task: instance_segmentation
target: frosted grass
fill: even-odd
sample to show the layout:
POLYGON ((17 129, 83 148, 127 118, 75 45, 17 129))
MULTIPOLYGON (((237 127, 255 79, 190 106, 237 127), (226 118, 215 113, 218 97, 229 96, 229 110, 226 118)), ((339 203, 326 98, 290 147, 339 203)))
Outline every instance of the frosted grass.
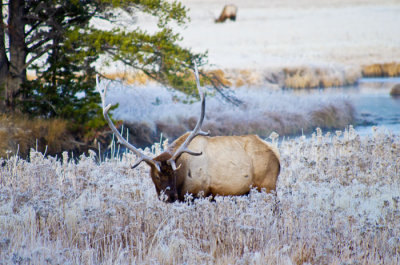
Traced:
MULTIPOLYGON (((206 114, 208 119, 219 119, 214 115, 238 116, 238 119, 247 119, 268 112, 300 113, 305 116, 314 110, 333 103, 338 103, 338 106, 347 100, 346 96, 334 95, 327 96, 321 93, 293 93, 292 91, 284 92, 271 90, 267 88, 251 89, 247 87, 235 89, 234 94, 237 98, 244 102, 243 106, 236 106, 226 102, 218 96, 207 96, 206 103, 206 114)), ((200 102, 195 102, 191 104, 186 104, 185 101, 192 100, 181 93, 169 90, 165 87, 150 84, 145 86, 136 86, 124 85, 118 82, 110 83, 107 97, 107 101, 112 104, 119 104, 119 107, 113 112, 115 117, 130 122, 142 122, 160 120, 164 118, 170 119, 174 116, 184 116, 188 117, 200 111, 200 102)))
MULTIPOLYGON (((309 94, 277 91, 266 88, 235 88, 234 95, 244 103, 238 107, 226 102, 219 96, 207 96, 206 103, 206 116, 203 128, 217 135, 244 134, 256 133, 262 136, 268 136, 273 130, 281 134, 299 134, 303 131, 309 131, 316 127, 342 128, 354 122, 354 110, 347 97, 339 94, 326 96, 320 93, 309 94)), ((109 91, 107 95, 107 102, 120 105, 113 112, 114 117, 128 123, 145 123, 155 132, 159 124, 167 124, 168 126, 185 127, 184 131, 179 131, 178 135, 168 135, 168 132, 160 131, 168 137, 174 138, 186 131, 192 129, 189 125, 191 119, 197 119, 200 109, 199 101, 188 105, 182 102, 192 100, 178 92, 174 92, 162 87, 150 84, 143 86, 131 86, 123 85, 117 82, 109 84, 109 91)))
MULTIPOLYGON (((99 163, 95 153, 74 159, 65 152, 60 160, 32 151, 30 162, 14 156, 0 161, 0 259, 3 264, 305 264, 399 264, 400 250, 400 180, 400 136, 389 134, 375 128, 371 136, 361 137, 350 127, 348 131, 324 134, 318 128, 311 138, 302 137, 281 141, 278 147, 281 153, 282 171, 279 178, 276 195, 253 191, 247 197, 217 197, 214 203, 207 198, 193 202, 168 204, 159 200, 148 174, 149 169, 144 164, 132 171, 133 155, 125 153, 120 160, 110 159, 99 163)), ((159 154, 160 144, 152 148, 159 154)))

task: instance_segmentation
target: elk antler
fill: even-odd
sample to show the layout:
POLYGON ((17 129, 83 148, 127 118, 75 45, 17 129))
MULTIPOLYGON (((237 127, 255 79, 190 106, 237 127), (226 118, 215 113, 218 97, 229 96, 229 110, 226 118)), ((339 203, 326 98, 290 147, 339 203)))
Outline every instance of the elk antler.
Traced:
POLYGON ((195 137, 199 135, 207 136, 211 133, 209 132, 205 132, 201 131, 201 127, 205 116, 205 94, 203 89, 201 88, 197 66, 197 65, 194 61, 196 83, 199 93, 201 100, 201 112, 199 120, 198 120, 196 125, 192 132, 191 132, 184 142, 176 151, 168 161, 174 171, 177 170, 175 161, 181 154, 186 153, 187 153, 191 155, 198 156, 202 154, 202 152, 194 152, 188 149, 189 144, 195 137))
POLYGON ((136 167, 143 161, 147 162, 149 165, 153 165, 160 172, 160 168, 159 164, 150 157, 144 154, 132 145, 126 140, 123 137, 114 125, 109 116, 108 113, 111 107, 111 104, 110 104, 106 106, 105 104, 105 100, 107 88, 107 86, 106 85, 103 92, 99 85, 98 75, 96 75, 96 87, 101 97, 103 113, 104 117, 106 120, 109 126, 118 139, 118 143, 122 144, 123 145, 133 152, 137 156, 139 157, 135 163, 132 168, 136 167))

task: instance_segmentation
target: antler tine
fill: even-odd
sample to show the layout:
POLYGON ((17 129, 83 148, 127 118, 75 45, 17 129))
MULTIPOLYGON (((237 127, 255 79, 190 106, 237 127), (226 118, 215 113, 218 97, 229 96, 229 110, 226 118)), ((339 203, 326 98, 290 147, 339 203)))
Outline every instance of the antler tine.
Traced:
POLYGON ((168 162, 174 170, 177 170, 176 166, 175 161, 182 153, 187 153, 191 155, 198 156, 202 154, 202 152, 194 152, 188 149, 189 144, 195 137, 199 135, 207 136, 211 133, 209 131, 207 132, 202 131, 201 128, 205 115, 205 93, 203 89, 201 88, 197 65, 194 61, 195 73, 196 83, 199 93, 201 101, 201 112, 199 120, 198 120, 196 125, 192 132, 191 132, 184 142, 176 151, 168 161, 168 162))
POLYGON ((111 107, 111 103, 106 106, 105 96, 106 98, 107 87, 109 86, 105 86, 104 91, 102 91, 99 85, 99 79, 97 74, 96 77, 96 88, 99 93, 100 94, 102 103, 103 115, 107 122, 109 126, 118 139, 118 143, 119 143, 123 145, 133 152, 138 158, 132 168, 134 168, 138 166, 142 161, 144 161, 155 166, 156 167, 159 172, 160 168, 159 164, 150 157, 146 155, 140 151, 126 140, 123 137, 117 129, 111 120, 108 114, 109 111, 111 107))

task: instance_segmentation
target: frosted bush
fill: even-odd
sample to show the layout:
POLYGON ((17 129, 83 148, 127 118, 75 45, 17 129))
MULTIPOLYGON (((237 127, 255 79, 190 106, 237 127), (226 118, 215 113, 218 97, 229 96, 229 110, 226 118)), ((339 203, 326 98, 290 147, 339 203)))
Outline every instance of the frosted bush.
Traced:
MULTIPOLYGON (((332 128, 342 128, 354 122, 355 116, 355 111, 349 100, 341 95, 325 95, 316 93, 310 94, 274 91, 267 88, 261 89, 240 88, 235 90, 234 95, 244 103, 238 106, 225 102, 220 96, 208 96, 206 106, 206 117, 203 128, 211 131, 212 134, 220 135, 245 134, 254 133, 267 137, 273 130, 282 135, 297 134, 309 131, 316 127, 332 128)), ((184 132, 191 129, 190 122, 198 117, 200 110, 200 101, 189 104, 182 103, 191 99, 178 92, 172 92, 163 87, 150 84, 140 87, 127 86, 114 82, 109 84, 110 89, 106 101, 112 104, 120 104, 113 114, 116 119, 120 119, 127 123, 146 124, 154 133, 159 127, 177 128, 171 131, 159 129, 166 137, 175 138, 184 132)))
MULTIPOLYGON (((400 156, 400 136, 381 132, 379 128, 370 136, 360 137, 352 127, 339 133, 324 133, 318 129, 310 138, 300 137, 276 142, 281 153, 282 168, 276 193, 268 194, 252 190, 248 196, 236 197, 217 197, 214 202, 208 198, 199 199, 193 202, 167 204, 158 199, 146 165, 131 169, 135 156, 125 152, 120 159, 110 159, 100 162, 92 151, 89 156, 73 157, 65 152, 60 160, 32 151, 30 162, 14 157, 0 161, 0 259, 2 264, 356 264, 399 264, 400 250, 400 156)), ((159 146, 152 149, 158 152, 162 151, 159 146)))

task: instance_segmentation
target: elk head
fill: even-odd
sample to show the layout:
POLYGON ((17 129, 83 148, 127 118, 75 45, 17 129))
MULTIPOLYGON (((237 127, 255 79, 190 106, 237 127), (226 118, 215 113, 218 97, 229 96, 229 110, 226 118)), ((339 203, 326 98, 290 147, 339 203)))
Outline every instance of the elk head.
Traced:
POLYGON ((156 188, 157 192, 159 196, 162 192, 167 196, 167 202, 175 202, 178 198, 178 194, 176 186, 176 171, 180 168, 175 165, 177 160, 184 152, 194 156, 198 156, 202 154, 201 152, 195 152, 188 149, 188 145, 196 136, 201 135, 208 136, 209 132, 206 133, 200 130, 205 116, 205 94, 203 90, 200 86, 199 77, 196 62, 195 65, 195 77, 197 86, 201 100, 201 114, 194 129, 187 136, 185 140, 181 145, 171 149, 171 148, 154 158, 149 157, 128 142, 117 129, 111 120, 108 114, 112 104, 107 105, 105 100, 107 88, 101 89, 99 85, 98 77, 96 77, 96 87, 101 97, 104 118, 105 118, 109 126, 118 139, 118 142, 130 150, 138 157, 132 168, 136 167, 143 161, 150 166, 150 174, 156 188), (169 150, 174 150, 174 152, 170 152, 169 150))

